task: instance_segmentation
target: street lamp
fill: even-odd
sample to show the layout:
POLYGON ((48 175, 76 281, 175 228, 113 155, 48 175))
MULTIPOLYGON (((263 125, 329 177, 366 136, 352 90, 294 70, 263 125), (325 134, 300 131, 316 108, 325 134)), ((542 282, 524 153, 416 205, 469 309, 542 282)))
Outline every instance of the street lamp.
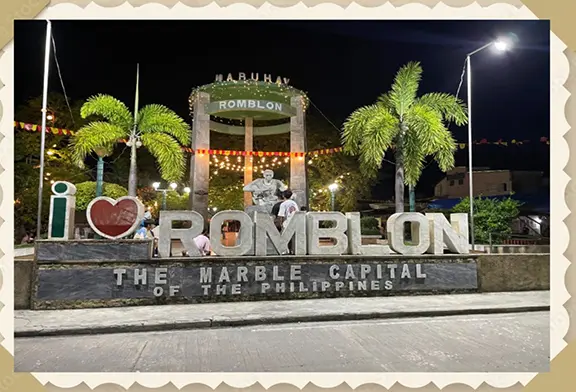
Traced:
POLYGON ((189 194, 191 192, 191 188, 189 187, 185 187, 184 190, 185 193, 189 194))
MULTIPOLYGON (((162 192, 162 210, 166 210, 167 208, 167 193, 168 189, 160 189, 160 182, 154 182, 152 185, 156 192, 162 192)), ((172 187, 172 185, 176 185, 173 189, 175 189, 177 185, 176 184, 172 183, 171 186, 172 187)))
POLYGON ((336 192, 338 188, 338 184, 334 183, 332 183, 332 184, 328 186, 328 188, 331 194, 331 210, 334 211, 335 209, 335 192, 336 192))
POLYGON ((493 41, 471 52, 466 55, 467 90, 468 116, 468 147, 469 169, 469 193, 470 215, 470 231, 472 250, 475 250, 474 219, 474 203, 473 180, 472 130, 472 103, 471 56, 491 46, 493 46, 497 51, 502 52, 507 51, 511 44, 506 40, 501 39, 499 40, 493 41))

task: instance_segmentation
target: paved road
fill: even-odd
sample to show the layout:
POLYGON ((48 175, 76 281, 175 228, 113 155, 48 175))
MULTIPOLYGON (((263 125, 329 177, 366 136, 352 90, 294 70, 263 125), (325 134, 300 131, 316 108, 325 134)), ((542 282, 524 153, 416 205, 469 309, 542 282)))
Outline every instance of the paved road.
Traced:
POLYGON ((55 337, 17 338, 15 342, 15 371, 23 372, 210 372, 408 372, 540 372, 549 370, 549 312, 526 313, 344 322, 290 324, 263 326, 197 330, 55 337))

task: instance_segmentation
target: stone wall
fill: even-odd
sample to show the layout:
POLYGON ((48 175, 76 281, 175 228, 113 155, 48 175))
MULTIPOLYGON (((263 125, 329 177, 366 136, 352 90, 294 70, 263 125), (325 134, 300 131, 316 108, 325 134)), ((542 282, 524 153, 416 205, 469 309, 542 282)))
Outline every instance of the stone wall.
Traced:
POLYGON ((476 245, 474 249, 488 253, 497 254, 516 254, 520 253, 525 254, 537 254, 550 253, 550 245, 489 245, 476 245))
POLYGON ((54 240, 40 240, 35 242, 35 259, 39 264, 44 263, 73 262, 73 263, 88 262, 127 261, 146 261, 152 259, 153 247, 153 242, 150 240, 128 240, 124 239, 118 240, 113 240, 102 239, 98 240, 72 240, 68 241, 54 240))
POLYGON ((14 309, 29 309, 30 307, 32 282, 33 278, 34 263, 33 259, 14 259, 14 309))
MULTIPOLYGON (((44 300, 37 301, 37 308, 93 307, 154 304, 208 302, 236 300, 241 301, 251 300, 312 298, 346 295, 346 293, 322 292, 322 285, 318 285, 315 292, 308 285, 309 292, 300 292, 297 284, 294 293, 280 293, 262 296, 254 291, 233 296, 219 295, 198 296, 199 285, 195 282, 190 295, 169 297, 170 278, 176 278, 175 284, 187 285, 199 275, 182 272, 186 268, 213 267, 213 280, 218 280, 222 266, 277 266, 276 274, 282 276, 290 275, 289 265, 304 263, 312 266, 301 270, 304 274, 308 274, 307 283, 314 277, 326 273, 330 265, 339 265, 340 273, 345 274, 345 264, 352 264, 356 266, 382 264, 385 272, 388 264, 409 264, 411 275, 415 274, 415 265, 421 263, 422 272, 427 274, 429 284, 418 290, 418 279, 397 285, 393 290, 373 290, 369 281, 367 290, 357 290, 347 296, 384 295, 410 295, 455 292, 500 292, 550 289, 550 254, 486 254, 463 256, 452 255, 411 257, 396 255, 378 259, 362 256, 318 257, 307 256, 303 257, 229 258, 218 257, 202 258, 176 258, 165 260, 153 259, 146 263, 122 262, 92 262, 38 265, 39 273, 53 271, 54 275, 45 275, 44 300), (132 285, 119 289, 113 269, 126 269, 125 280, 134 279, 135 268, 146 268, 148 283, 157 280, 153 273, 159 268, 167 268, 167 283, 163 295, 156 297, 150 289, 144 294, 132 285), (450 272, 450 263, 464 264, 460 272, 450 272), (113 297, 103 298, 102 292, 115 293, 113 297), (476 267, 473 271, 464 266, 472 262, 476 267), (69 278, 79 273, 77 282, 69 278), (475 285, 470 285, 469 279, 474 276, 475 285), (439 265, 430 269, 429 264, 439 265)), ((34 298, 38 299, 38 281, 34 282, 34 262, 30 260, 14 260, 15 291, 15 309, 31 308, 31 291, 34 291, 34 298)), ((274 279, 268 282, 274 287, 274 279)), ((356 277, 356 286, 360 277, 356 277)))
POLYGON ((40 309, 181 303, 217 302, 335 297, 380 296, 425 293, 429 294, 463 292, 473 292, 478 289, 476 256, 466 255, 441 255, 405 256, 395 255, 385 257, 363 256, 306 256, 230 257, 153 259, 147 262, 96 262, 39 264, 34 282, 32 308, 40 309))
POLYGON ((487 292, 522 291, 535 290, 550 290, 550 254, 488 254, 482 255, 478 258, 478 282, 480 291, 487 292))

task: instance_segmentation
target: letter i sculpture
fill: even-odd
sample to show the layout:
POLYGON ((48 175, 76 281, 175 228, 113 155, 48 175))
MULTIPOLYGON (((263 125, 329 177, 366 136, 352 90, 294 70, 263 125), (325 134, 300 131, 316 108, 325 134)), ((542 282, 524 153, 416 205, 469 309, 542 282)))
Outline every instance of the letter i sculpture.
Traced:
POLYGON ((75 197, 76 191, 76 187, 71 183, 63 181, 57 181, 52 186, 53 195, 51 196, 50 207, 48 235, 48 239, 54 239, 69 240, 74 238, 75 197))

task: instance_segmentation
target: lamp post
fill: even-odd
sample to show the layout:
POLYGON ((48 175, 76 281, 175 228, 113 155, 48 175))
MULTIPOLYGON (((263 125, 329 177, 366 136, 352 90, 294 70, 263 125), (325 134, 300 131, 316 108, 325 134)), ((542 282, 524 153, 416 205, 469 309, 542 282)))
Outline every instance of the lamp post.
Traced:
MULTIPOLYGON (((160 189, 160 183, 158 182, 154 182, 152 186, 157 192, 162 192, 162 210, 166 210, 167 208, 167 192, 171 189, 160 189)), ((172 183, 171 182, 170 187, 173 191, 175 191, 177 187, 177 183, 172 183)), ((188 191, 189 193, 189 189, 188 187, 188 191)))
POLYGON ((332 184, 328 186, 328 188, 331 194, 331 210, 334 211, 335 211, 335 194, 338 188, 338 184, 334 183, 332 183, 332 184))
POLYGON ((474 203, 473 180, 473 172, 472 133, 472 81, 471 56, 493 45, 497 50, 502 52, 507 50, 509 46, 508 42, 503 40, 496 40, 498 41, 493 41, 471 52, 466 55, 467 92, 468 114, 468 147, 469 169, 469 193, 470 215, 470 233, 472 250, 475 250, 474 218, 474 203))

